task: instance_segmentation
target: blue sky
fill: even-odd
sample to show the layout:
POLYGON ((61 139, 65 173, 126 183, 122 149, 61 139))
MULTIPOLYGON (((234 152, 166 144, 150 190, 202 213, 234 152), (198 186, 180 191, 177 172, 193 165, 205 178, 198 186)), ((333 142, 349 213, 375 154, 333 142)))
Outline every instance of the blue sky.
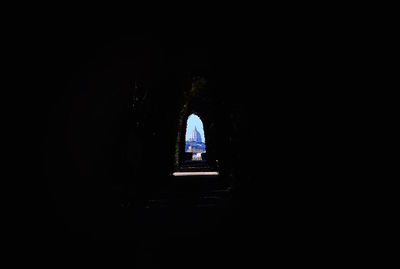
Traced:
POLYGON ((203 143, 204 141, 205 143, 205 138, 204 134, 203 125, 201 120, 197 115, 193 114, 191 114, 188 119, 187 122, 187 128, 186 137, 186 141, 188 141, 189 136, 192 131, 196 125, 196 128, 201 135, 203 143))

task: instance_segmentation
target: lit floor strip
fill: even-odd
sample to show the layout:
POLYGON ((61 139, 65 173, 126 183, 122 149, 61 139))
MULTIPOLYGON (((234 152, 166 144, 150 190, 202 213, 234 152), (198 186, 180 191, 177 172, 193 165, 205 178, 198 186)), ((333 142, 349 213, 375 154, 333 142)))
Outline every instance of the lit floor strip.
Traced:
POLYGON ((173 176, 216 176, 220 174, 217 172, 175 172, 174 171, 173 176))

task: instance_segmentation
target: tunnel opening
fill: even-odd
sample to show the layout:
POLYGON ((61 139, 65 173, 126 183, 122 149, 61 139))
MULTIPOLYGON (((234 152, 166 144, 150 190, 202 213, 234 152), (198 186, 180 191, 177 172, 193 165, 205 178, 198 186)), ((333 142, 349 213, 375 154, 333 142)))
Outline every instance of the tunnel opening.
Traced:
POLYGON ((180 113, 178 115, 177 135, 175 153, 175 177, 179 172, 190 173, 206 172, 209 175, 219 175, 218 171, 217 151, 216 143, 217 139, 215 117, 213 113, 214 105, 212 102, 214 100, 210 95, 208 80, 201 76, 197 76, 192 78, 191 86, 183 93, 180 113))
POLYGON ((206 144, 204 132, 203 124, 199 116, 195 114, 191 114, 187 120, 185 140, 185 156, 188 156, 185 160, 186 163, 192 161, 204 162, 206 158, 206 144))

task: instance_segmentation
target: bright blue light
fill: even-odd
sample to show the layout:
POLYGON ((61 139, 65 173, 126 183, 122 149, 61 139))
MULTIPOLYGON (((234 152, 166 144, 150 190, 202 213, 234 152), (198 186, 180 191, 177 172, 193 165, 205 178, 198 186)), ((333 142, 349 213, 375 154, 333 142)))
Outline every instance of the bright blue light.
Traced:
POLYGON ((197 131, 201 134, 202 140, 202 142, 206 143, 205 142, 205 138, 204 133, 203 124, 201 120, 197 115, 193 114, 191 114, 188 119, 187 122, 186 141, 188 141, 190 134, 194 129, 196 126, 197 131))

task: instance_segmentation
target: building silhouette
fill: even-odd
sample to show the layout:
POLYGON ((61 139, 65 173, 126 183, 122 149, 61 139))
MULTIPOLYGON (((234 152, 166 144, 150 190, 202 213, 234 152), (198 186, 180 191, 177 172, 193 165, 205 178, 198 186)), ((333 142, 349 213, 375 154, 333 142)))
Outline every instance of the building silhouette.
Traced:
POLYGON ((206 148, 205 144, 202 139, 201 134, 200 134, 195 125, 195 127, 189 136, 189 138, 185 145, 185 152, 202 153, 206 152, 206 148))

